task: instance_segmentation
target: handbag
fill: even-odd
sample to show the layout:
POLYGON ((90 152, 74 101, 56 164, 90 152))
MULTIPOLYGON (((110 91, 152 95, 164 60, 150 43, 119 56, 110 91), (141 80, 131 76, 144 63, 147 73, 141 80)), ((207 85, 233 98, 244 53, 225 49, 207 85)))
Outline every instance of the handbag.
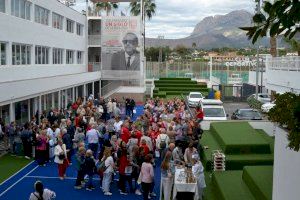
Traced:
POLYGON ((64 160, 66 158, 65 155, 66 154, 59 154, 58 157, 60 160, 64 160))

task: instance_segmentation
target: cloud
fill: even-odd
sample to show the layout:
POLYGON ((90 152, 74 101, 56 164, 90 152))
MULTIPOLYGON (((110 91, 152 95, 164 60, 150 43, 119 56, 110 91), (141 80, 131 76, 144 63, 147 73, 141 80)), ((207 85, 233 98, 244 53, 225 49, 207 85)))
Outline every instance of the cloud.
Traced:
MULTIPOLYGON (((146 22, 146 36, 155 38, 162 34, 166 38, 174 39, 189 36, 192 32, 197 23, 198 23, 204 18, 210 16, 219 15, 223 15, 228 13, 234 10, 244 9, 252 13, 254 12, 255 2, 251 0, 155 0, 157 8, 156 13, 151 20, 146 22)), ((85 0, 77 0, 76 9, 80 11, 85 9, 85 0)), ((120 10, 128 9, 128 4, 124 3, 120 5, 120 10)))

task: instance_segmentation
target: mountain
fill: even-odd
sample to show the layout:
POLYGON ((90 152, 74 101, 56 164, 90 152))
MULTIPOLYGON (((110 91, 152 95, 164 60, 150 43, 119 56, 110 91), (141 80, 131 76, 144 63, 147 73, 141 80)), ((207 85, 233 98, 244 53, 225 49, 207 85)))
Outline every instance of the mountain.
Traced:
MULTIPOLYGON (((244 10, 236 10, 238 11, 233 11, 225 15, 221 15, 211 16, 205 18, 196 25, 191 35, 185 38, 177 39, 164 39, 150 38, 146 38, 146 47, 168 46, 172 48, 176 47, 178 45, 183 45, 187 47, 192 47, 192 44, 195 43, 197 48, 207 49, 225 47, 236 47, 234 48, 247 47, 252 46, 246 35, 244 31, 240 30, 239 27, 247 26, 251 25, 252 14, 244 10)), ((268 45, 268 40, 264 38, 262 41, 262 45, 268 45)))

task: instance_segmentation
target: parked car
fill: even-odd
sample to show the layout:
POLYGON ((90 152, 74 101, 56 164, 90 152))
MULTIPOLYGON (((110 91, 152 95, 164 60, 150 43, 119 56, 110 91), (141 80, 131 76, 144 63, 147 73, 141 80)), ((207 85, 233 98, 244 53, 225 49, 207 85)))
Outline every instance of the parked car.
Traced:
POLYGON ((238 109, 232 114, 231 119, 236 120, 262 120, 262 117, 258 110, 254 109, 238 109))
POLYGON ((223 106, 223 102, 221 100, 211 99, 203 99, 199 102, 198 106, 202 108, 204 115, 203 121, 220 121, 227 120, 227 115, 223 106))
MULTIPOLYGON (((258 93, 258 99, 256 99, 262 103, 267 103, 271 101, 270 95, 266 93, 258 93)), ((256 98, 256 94, 253 94, 249 96, 247 100, 249 101, 249 99, 254 99, 256 98)))
POLYGON ((188 99, 188 103, 190 107, 194 107, 198 105, 200 100, 204 99, 203 95, 199 92, 190 92, 188 96, 187 97, 188 99))
POLYGON ((265 113, 268 113, 272 107, 273 108, 276 104, 275 105, 275 101, 270 102, 266 103, 261 106, 261 111, 265 113))

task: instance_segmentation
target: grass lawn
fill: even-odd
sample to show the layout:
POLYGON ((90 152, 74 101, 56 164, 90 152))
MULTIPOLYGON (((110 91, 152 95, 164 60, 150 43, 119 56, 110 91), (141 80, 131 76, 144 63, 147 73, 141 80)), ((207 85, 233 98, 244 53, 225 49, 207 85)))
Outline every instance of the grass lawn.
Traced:
POLYGON ((14 156, 9 155, 11 154, 7 154, 1 157, 0 158, 0 184, 8 178, 14 174, 22 168, 32 161, 32 160, 25 159, 24 157, 14 156))

